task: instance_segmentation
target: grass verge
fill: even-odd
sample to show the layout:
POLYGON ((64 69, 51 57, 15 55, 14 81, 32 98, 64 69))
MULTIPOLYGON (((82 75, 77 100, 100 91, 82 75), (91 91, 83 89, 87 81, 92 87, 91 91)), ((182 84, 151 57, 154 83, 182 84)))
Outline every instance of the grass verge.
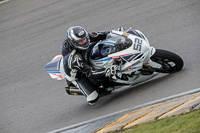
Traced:
POLYGON ((185 114, 174 116, 169 117, 164 119, 158 120, 153 121, 136 126, 131 127, 131 128, 125 130, 121 130, 110 132, 111 133, 200 133, 200 110, 198 110, 185 114))

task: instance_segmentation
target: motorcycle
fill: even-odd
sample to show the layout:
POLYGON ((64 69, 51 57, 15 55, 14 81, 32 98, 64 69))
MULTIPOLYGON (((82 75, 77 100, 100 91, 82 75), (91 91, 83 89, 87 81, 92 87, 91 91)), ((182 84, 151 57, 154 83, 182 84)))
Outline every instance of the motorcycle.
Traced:
MULTIPOLYGON (((160 73, 172 73, 180 71, 183 67, 184 62, 180 56, 172 52, 165 50, 160 49, 156 49, 150 45, 148 40, 142 32, 138 30, 134 30, 130 28, 126 32, 113 30, 108 34, 106 39, 98 42, 92 49, 90 53, 89 59, 91 66, 95 69, 110 68, 116 69, 115 71, 111 71, 112 77, 108 79, 95 81, 93 82, 96 87, 97 85, 97 92, 105 94, 110 94, 114 90, 126 86, 130 86, 138 84, 148 80, 156 76, 160 73), (118 67, 111 67, 116 66, 118 67)), ((60 80, 65 79, 67 75, 64 71, 63 64, 63 59, 62 55, 56 55, 50 62, 46 64, 45 69, 53 79, 60 80)), ((67 93, 71 95, 83 95, 83 93, 75 87, 66 88, 67 93)))

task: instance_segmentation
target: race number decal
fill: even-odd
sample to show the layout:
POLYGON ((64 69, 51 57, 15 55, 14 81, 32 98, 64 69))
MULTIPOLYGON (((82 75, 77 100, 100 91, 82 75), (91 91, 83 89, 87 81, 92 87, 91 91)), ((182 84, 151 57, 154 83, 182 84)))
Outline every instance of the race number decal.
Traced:
POLYGON ((142 48, 141 44, 142 46, 142 40, 141 40, 137 38, 135 40, 133 49, 136 50, 141 51, 141 46, 142 48))

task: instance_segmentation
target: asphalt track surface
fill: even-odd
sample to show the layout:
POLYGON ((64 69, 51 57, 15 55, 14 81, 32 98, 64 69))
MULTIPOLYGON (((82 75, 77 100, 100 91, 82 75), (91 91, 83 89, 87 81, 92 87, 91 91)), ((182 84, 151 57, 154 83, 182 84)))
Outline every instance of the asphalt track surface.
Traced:
POLYGON ((28 1, 24 0, 12 0, 0 5, 0 133, 20 133, 24 132, 35 133, 46 132, 85 121, 128 108, 140 105, 148 102, 190 90, 199 88, 200 70, 200 43, 199 39, 200 35, 200 0, 150 0, 90 0, 41 0, 28 1), (147 83, 130 88, 120 89, 107 96, 100 99, 97 104, 91 106, 87 104, 84 97, 67 95, 64 90, 65 81, 58 81, 51 79, 44 69, 45 64, 52 59, 55 55, 60 54, 60 46, 66 35, 66 29, 74 25, 80 25, 84 27, 89 31, 111 30, 122 26, 126 28, 132 27, 141 30, 148 38, 151 45, 157 48, 169 50, 179 54, 185 62, 184 69, 180 72, 157 78, 147 83))

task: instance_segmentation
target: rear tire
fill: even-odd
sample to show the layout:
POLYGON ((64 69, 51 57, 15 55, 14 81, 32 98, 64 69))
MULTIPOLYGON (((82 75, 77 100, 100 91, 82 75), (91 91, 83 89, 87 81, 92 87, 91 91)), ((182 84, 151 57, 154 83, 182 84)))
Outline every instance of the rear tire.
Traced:
POLYGON ((184 65, 182 58, 178 55, 169 51, 164 50, 160 49, 156 49, 156 50, 155 54, 151 57, 151 60, 163 66, 160 68, 155 68, 156 73, 157 72, 164 73, 173 73, 179 71, 183 68, 183 63, 184 65))

